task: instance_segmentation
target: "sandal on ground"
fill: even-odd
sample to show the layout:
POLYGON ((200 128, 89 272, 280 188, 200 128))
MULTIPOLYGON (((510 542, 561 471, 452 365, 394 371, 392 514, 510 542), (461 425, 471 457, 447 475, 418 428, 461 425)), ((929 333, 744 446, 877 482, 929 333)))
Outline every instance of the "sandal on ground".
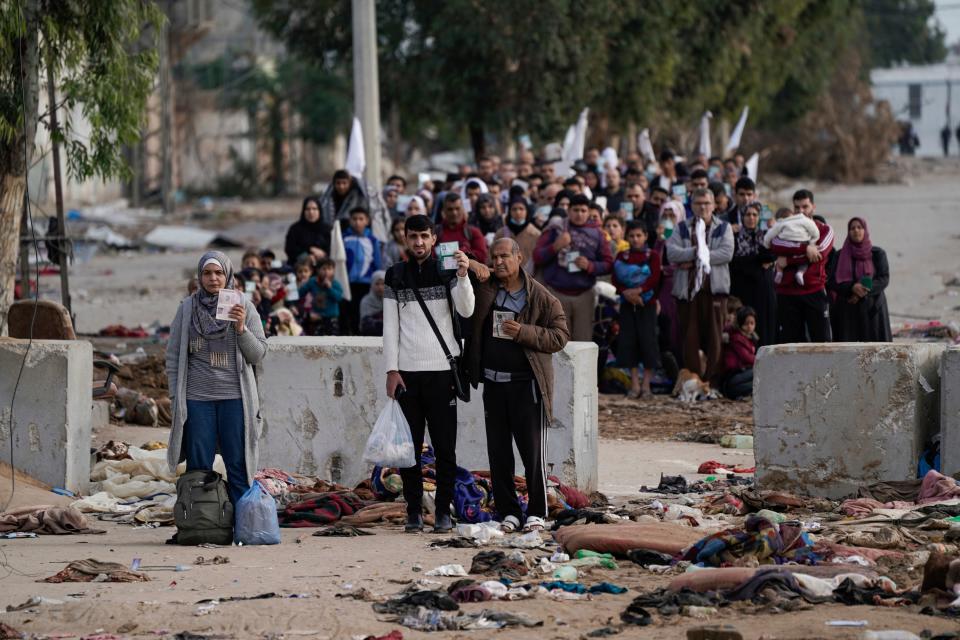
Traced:
POLYGON ((508 516, 503 519, 500 526, 501 530, 505 533, 512 533, 516 531, 520 528, 520 524, 519 519, 514 516, 508 516))
POLYGON ((523 528, 523 532, 527 533, 537 531, 537 532, 545 530, 545 523, 544 519, 536 516, 528 516, 523 528))

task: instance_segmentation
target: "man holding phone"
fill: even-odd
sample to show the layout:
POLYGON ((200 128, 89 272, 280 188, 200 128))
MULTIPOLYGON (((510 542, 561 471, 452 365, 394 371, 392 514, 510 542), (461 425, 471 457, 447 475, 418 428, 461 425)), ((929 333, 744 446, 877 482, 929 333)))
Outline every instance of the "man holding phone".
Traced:
POLYGON ((454 375, 439 339, 454 356, 461 352, 459 334, 455 327, 455 312, 466 318, 472 317, 474 307, 474 292, 468 276, 469 259, 461 250, 452 254, 456 271, 445 271, 432 252, 437 238, 428 216, 413 216, 405 220, 405 242, 410 261, 393 264, 386 273, 383 312, 383 347, 385 362, 387 396, 398 400, 411 429, 417 461, 415 466, 400 471, 407 508, 406 532, 422 531, 422 480, 420 458, 425 432, 428 427, 436 457, 437 481, 435 532, 446 532, 453 528, 450 509, 453 498, 456 469, 457 408, 454 375), (436 334, 427 315, 438 329, 436 334))

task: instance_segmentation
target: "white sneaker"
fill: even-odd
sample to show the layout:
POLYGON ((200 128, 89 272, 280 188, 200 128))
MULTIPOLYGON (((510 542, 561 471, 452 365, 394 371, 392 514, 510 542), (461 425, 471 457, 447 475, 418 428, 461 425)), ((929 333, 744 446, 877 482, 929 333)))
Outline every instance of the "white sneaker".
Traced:
POLYGON ((543 531, 545 528, 545 523, 544 519, 536 516, 528 516, 524 525, 523 530, 524 532, 543 531))

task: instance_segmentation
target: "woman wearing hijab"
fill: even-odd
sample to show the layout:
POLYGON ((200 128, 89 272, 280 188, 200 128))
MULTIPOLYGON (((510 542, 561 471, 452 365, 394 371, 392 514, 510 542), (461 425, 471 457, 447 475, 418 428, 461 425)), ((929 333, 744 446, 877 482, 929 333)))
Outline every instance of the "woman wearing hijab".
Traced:
POLYGON ((532 223, 530 207, 523 197, 516 197, 511 200, 508 210, 506 224, 495 233, 495 241, 501 238, 513 238, 520 247, 523 260, 522 266, 528 274, 534 275, 535 271, 533 260, 533 251, 542 232, 532 223))
POLYGON ((849 220, 847 237, 840 252, 831 255, 827 270, 828 275, 827 286, 834 299, 831 309, 831 323, 834 342, 892 342, 892 336, 887 305, 884 292, 889 283, 889 268, 885 250, 872 245, 866 221, 858 216, 849 220))
POLYGON ((773 344, 776 336, 776 298, 774 279, 775 272, 770 268, 776 258, 763 245, 764 231, 760 224, 762 204, 756 200, 747 204, 741 217, 741 227, 735 235, 735 243, 734 256, 730 264, 731 286, 731 295, 737 297, 744 306, 750 307, 755 311, 756 329, 761 345, 773 344))
POLYGON ((308 196, 303 201, 300 219, 288 229, 285 242, 285 249, 288 264, 295 266, 298 258, 304 255, 311 255, 316 261, 325 257, 330 253, 331 227, 321 219, 321 209, 319 200, 312 196, 308 196))
POLYGON ((181 302, 172 324, 166 354, 166 368, 171 396, 173 415, 167 458, 171 471, 184 459, 188 470, 211 470, 215 454, 220 451, 226 467, 228 491, 231 501, 235 504, 252 483, 257 468, 258 440, 260 434, 259 399, 253 367, 261 362, 266 352, 266 341, 260 319, 252 303, 245 299, 230 310, 230 320, 216 319, 219 290, 232 288, 234 269, 229 258, 221 252, 211 250, 201 257, 197 269, 200 288, 181 302))
POLYGON ((493 195, 489 193, 484 193, 479 196, 474 207, 473 213, 469 221, 469 223, 477 227, 486 238, 489 238, 488 245, 492 244, 493 239, 491 235, 496 233, 503 225, 503 220, 497 209, 496 201, 493 195))

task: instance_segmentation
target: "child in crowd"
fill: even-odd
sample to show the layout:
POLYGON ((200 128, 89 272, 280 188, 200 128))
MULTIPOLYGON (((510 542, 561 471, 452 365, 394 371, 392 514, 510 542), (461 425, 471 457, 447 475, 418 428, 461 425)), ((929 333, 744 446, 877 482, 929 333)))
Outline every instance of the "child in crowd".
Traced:
POLYGON ((405 232, 404 228, 405 222, 405 218, 395 218, 391 225, 390 238, 387 242, 383 244, 383 257, 382 264, 385 269, 398 262, 406 261, 405 236, 405 232))
POLYGON ((723 371, 720 388, 722 394, 726 397, 732 399, 737 399, 752 396, 753 374, 756 352, 756 346, 759 342, 759 338, 756 333, 756 313, 750 306, 743 306, 736 313, 735 325, 727 327, 729 342, 723 346, 723 371))
POLYGON ((611 243, 611 253, 615 256, 630 248, 630 244, 625 238, 623 223, 619 217, 609 213, 603 221, 603 227, 610 239, 611 243))
POLYGON ((346 306, 342 328, 347 335, 358 335, 360 328, 360 318, 359 309, 361 300, 370 290, 372 274, 381 269, 382 253, 379 241, 372 233, 369 227, 370 219, 368 211, 362 207, 355 207, 350 213, 350 225, 343 235, 344 246, 346 254, 346 262, 352 298, 346 306))
MULTIPOLYGON (((800 243, 818 243, 820 232, 815 222, 803 214, 790 212, 790 215, 780 218, 781 209, 777 215, 777 220, 771 229, 766 232, 763 241, 764 246, 769 249, 774 238, 798 244, 797 256, 805 254, 805 249, 800 247, 800 243)), ((788 268, 797 284, 804 286, 804 276, 807 266, 802 264, 794 267, 782 268, 778 263, 774 277, 775 283, 780 284, 788 268)))
POLYGON ((627 395, 631 398, 648 397, 652 394, 650 384, 655 370, 660 366, 659 349, 657 337, 657 307, 654 299, 661 275, 661 261, 659 252, 650 250, 647 244, 647 232, 642 222, 637 220, 628 223, 627 234, 629 249, 619 253, 614 261, 613 282, 621 296, 620 311, 620 330, 617 346, 617 359, 619 366, 631 368, 631 389, 627 395), (640 365, 643 369, 642 383, 640 377, 640 365))
MULTIPOLYGON (((334 279, 335 265, 334 261, 328 258, 324 258, 318 261, 315 274, 299 287, 299 294, 304 312, 304 323, 310 330, 309 335, 339 335, 340 309, 340 302, 343 296, 341 284, 334 279)), ((298 278, 300 271, 298 262, 298 278)))
POLYGON ((367 336, 383 336, 383 299, 385 287, 385 271, 375 271, 371 278, 371 289, 361 301, 359 309, 360 315, 360 326, 361 334, 367 336))
POLYGON ((248 249, 243 255, 241 261, 241 270, 252 269, 256 269, 260 270, 262 268, 262 264, 260 256, 257 250, 253 249, 248 249))

